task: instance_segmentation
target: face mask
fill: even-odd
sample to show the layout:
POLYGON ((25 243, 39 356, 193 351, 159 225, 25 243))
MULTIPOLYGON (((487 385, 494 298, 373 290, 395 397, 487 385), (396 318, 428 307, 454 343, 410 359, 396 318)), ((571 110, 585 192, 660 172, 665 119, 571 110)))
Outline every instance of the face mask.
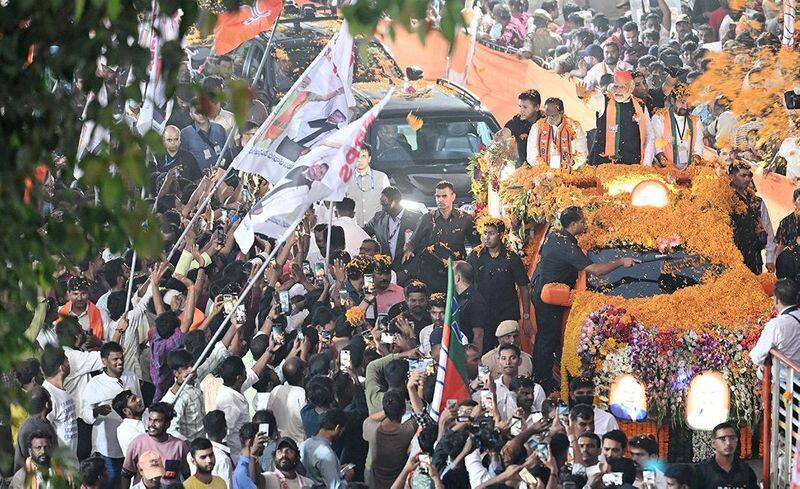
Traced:
POLYGON ((47 466, 49 466, 51 460, 51 456, 48 454, 43 454, 35 457, 33 457, 33 461, 38 465, 47 466))

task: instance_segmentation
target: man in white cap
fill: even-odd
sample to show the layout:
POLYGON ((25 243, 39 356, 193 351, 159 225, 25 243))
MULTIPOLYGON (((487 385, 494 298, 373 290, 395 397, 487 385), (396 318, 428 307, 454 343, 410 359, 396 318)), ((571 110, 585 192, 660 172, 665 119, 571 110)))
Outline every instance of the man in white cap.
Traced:
MULTIPOLYGON (((499 362, 499 347, 506 344, 514 344, 519 346, 518 320, 505 320, 498 325, 495 335, 498 339, 499 345, 482 356, 481 364, 489 367, 491 377, 496 378, 500 376, 502 372, 499 362)), ((531 355, 522 351, 519 372, 519 376, 531 376, 533 371, 531 355)))

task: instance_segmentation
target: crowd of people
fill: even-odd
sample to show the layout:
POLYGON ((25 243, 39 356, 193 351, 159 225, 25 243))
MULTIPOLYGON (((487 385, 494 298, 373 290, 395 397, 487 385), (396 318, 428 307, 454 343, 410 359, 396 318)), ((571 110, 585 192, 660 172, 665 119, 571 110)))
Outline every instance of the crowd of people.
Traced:
MULTIPOLYGON (((0 447, 14 462, 2 475, 12 488, 50 489, 58 478, 87 489, 183 487, 190 489, 481 487, 500 485, 531 488, 608 487, 676 488, 757 487, 755 472, 738 457, 738 427, 720 423, 712 432, 713 457, 698 464, 669 464, 659 458, 659 444, 653 436, 627 437, 613 415, 596 403, 593 378, 570 379, 567 403, 560 402, 553 366, 560 356, 562 307, 543 303, 539 296, 545 283, 574 284, 578 271, 600 275, 637 264, 632 258, 594 264, 578 246, 576 237, 588 228, 581 208, 571 207, 560 213, 561 228, 548 235, 536 270, 526 270, 519 255, 504 243, 508 231, 502 219, 487 220, 479 233, 472 215, 455 207, 454 185, 442 180, 435 187, 436 209, 424 214, 402 206, 403 196, 386 175, 370 167, 371 148, 362 149, 357 170, 341 203, 315 205, 286 243, 257 235, 252 251, 242 254, 232 236, 249 206, 269 188, 263 180, 223 170, 266 118, 264 105, 254 104, 242 129, 219 101, 194 98, 188 85, 180 85, 163 132, 164 149, 151 169, 151 203, 166 245, 162 257, 132 261, 132 250, 117 255, 109 250, 58 271, 60 288, 41 296, 27 334, 38 352, 3 375, 22 392, 0 424, 0 447), (463 335, 470 399, 450 401, 436 420, 430 415, 444 330, 449 258, 453 263, 456 320, 463 335), (240 306, 233 306, 252 278, 259 278, 240 306), (519 337, 535 338, 533 352, 522 351, 519 337), (277 245, 263 278, 255 275, 277 245), (210 206, 197 209, 210 194, 210 206)), ((703 68, 706 50, 745 48, 777 42, 781 22, 771 10, 743 14, 713 0, 695 2, 694 9, 673 18, 662 0, 637 24, 624 17, 616 23, 586 7, 546 1, 533 11, 526 0, 485 2, 480 36, 511 47, 556 71, 580 77, 579 94, 597 110, 597 130, 587 132, 565 114, 563 101, 530 90, 519 95, 520 112, 500 135, 515 138, 521 164, 568 168, 609 162, 684 167, 698 163, 703 144, 711 146, 737 131, 737 122, 722 99, 710 106, 690 107, 685 88, 703 68)), ((762 202, 753 193, 751 168, 741 162, 748 148, 725 149, 731 184, 744 205, 732 218, 736 242, 754 273, 777 268, 776 313, 751 356, 759 364, 771 346, 800 352, 793 334, 800 258, 796 214, 783 219, 775 236, 762 202)), ((45 183, 55 189, 71 188, 73 178, 56 167, 45 183)), ((210 91, 224 86, 224 79, 209 73, 202 82, 210 91)), ((41 208, 44 217, 57 219, 60 202, 54 200, 41 208)), ((786 175, 800 175, 797 159, 785 154, 786 175)), ((135 121, 134 108, 127 107, 121 121, 135 121)))

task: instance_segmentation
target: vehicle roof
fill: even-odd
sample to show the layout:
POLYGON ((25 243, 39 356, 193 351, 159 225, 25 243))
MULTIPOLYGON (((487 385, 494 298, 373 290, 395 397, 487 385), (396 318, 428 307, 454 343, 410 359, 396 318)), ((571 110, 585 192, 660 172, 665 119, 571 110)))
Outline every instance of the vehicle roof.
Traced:
POLYGON ((381 118, 404 117, 410 112, 419 113, 449 115, 464 114, 489 113, 481 107, 480 102, 464 90, 452 86, 448 83, 414 82, 407 85, 409 89, 405 91, 403 81, 391 83, 387 82, 371 83, 355 83, 354 87, 360 105, 367 109, 380 100, 391 86, 395 87, 396 91, 382 112, 381 118))

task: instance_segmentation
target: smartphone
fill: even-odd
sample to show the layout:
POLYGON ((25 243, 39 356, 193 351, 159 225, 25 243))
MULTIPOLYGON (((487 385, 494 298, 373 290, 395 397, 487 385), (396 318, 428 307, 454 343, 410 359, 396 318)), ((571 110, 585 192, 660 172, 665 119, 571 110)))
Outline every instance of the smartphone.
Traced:
POLYGON ((322 263, 315 263, 314 268, 314 275, 316 278, 320 278, 324 276, 325 272, 324 264, 322 263))
POLYGON ((259 426, 259 432, 265 434, 265 435, 269 435, 269 431, 270 427, 269 423, 260 423, 259 426))
POLYGON ((549 458, 549 445, 545 442, 538 442, 536 446, 536 452, 539 458, 542 463, 546 463, 549 458))
POLYGON ((279 300, 280 312, 284 314, 289 315, 291 310, 291 307, 289 297, 289 292, 284 290, 279 292, 279 300))
POLYGON ((490 370, 488 366, 483 365, 479 365, 478 375, 478 379, 481 385, 485 387, 489 385, 490 379, 490 370))
POLYGON ((644 470, 643 473, 643 481, 644 483, 655 484, 655 475, 656 477, 655 471, 651 470, 644 470))
POLYGON ((239 324, 243 324, 246 320, 246 312, 245 307, 242 303, 236 308, 235 317, 236 315, 236 320, 239 324))
POLYGON ((274 325, 272 328, 271 332, 272 336, 276 343, 280 344, 284 344, 284 339, 285 337, 281 327, 279 326, 274 325))
POLYGON ((180 467, 180 462, 174 459, 170 459, 165 461, 164 466, 165 471, 164 476, 165 479, 177 479, 179 475, 180 467))
POLYGON ((353 464, 345 464, 340 470, 340 476, 344 478, 347 472, 348 471, 355 468, 355 465, 353 464))
POLYGON ((603 474, 602 478, 602 482, 605 487, 621 486, 623 483, 623 474, 620 472, 609 473, 603 474))
POLYGON ((495 405, 494 402, 494 398, 492 394, 489 390, 482 390, 480 396, 482 409, 485 411, 492 411, 495 405))
POLYGON ((519 475, 523 482, 527 484, 537 484, 537 480, 530 472, 527 468, 522 468, 519 473, 519 475))
POLYGON ((446 406, 448 410, 452 410, 456 409, 457 405, 457 400, 455 399, 447 399, 446 404, 446 406))
POLYGON ((363 286, 364 286, 365 293, 370 294, 374 293, 374 278, 372 274, 368 274, 364 275, 364 282, 363 286))
POLYGON ((231 294, 224 294, 223 297, 223 311, 226 315, 230 313, 233 308, 233 305, 235 302, 234 296, 231 294))
POLYGON ((348 290, 339 290, 339 300, 340 306, 344 307, 347 303, 350 297, 348 292, 346 291, 348 290))
POLYGON ((558 414, 559 417, 563 419, 567 418, 569 415, 569 407, 567 406, 558 406, 557 410, 558 414))
POLYGON ((513 416, 511 420, 509 427, 510 433, 512 437, 515 437, 521 433, 522 429, 522 418, 517 416, 513 416))
POLYGON ((321 336, 320 334, 321 339, 322 347, 326 348, 330 346, 332 338, 332 336, 330 332, 326 331, 322 331, 321 336))
POLYGON ((340 364, 340 368, 343 372, 347 372, 351 367, 351 363, 350 350, 344 349, 340 351, 339 357, 340 364))
POLYGON ((430 468, 430 455, 426 453, 421 453, 418 458, 419 462, 419 472, 425 475, 429 475, 430 471, 429 466, 430 468))
POLYGON ((303 339, 304 341, 305 336, 302 330, 302 327, 301 327, 297 329, 297 331, 296 338, 302 341, 303 339))
POLYGON ((381 334, 381 342, 386 344, 390 344, 394 343, 396 337, 392 334, 386 333, 385 332, 381 334))
POLYGON ((309 261, 305 260, 302 263, 302 270, 305 277, 310 278, 312 275, 312 270, 309 261))
POLYGON ((376 319, 376 323, 381 331, 388 331, 388 324, 387 319, 388 315, 385 313, 379 313, 376 319))

